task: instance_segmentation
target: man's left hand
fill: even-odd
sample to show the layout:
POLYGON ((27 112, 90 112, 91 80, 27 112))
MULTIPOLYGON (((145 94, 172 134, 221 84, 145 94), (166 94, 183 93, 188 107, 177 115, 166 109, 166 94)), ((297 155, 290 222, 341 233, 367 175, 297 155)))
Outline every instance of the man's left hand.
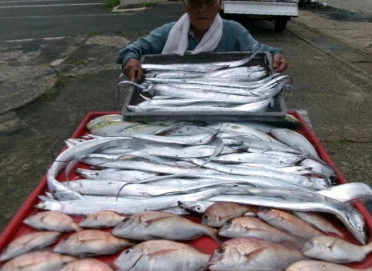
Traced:
POLYGON ((288 62, 286 58, 283 54, 279 53, 276 53, 273 57, 273 67, 275 71, 280 73, 286 70, 288 65, 288 62))

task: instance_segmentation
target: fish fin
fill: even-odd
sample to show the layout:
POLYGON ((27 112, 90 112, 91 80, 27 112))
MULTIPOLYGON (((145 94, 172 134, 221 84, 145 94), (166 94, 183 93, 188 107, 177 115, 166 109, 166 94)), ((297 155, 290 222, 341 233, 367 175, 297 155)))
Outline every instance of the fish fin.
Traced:
POLYGON ((179 122, 168 126, 161 130, 160 130, 154 134, 160 136, 165 136, 173 133, 184 126, 188 124, 187 122, 179 122))
POLYGON ((244 255, 247 260, 247 262, 251 261, 257 256, 263 252, 266 248, 267 247, 263 247, 256 249, 249 253, 244 255))
POLYGON ((151 258, 158 255, 163 255, 163 254, 165 255, 174 251, 177 251, 177 249, 164 249, 162 250, 161 250, 151 253, 148 254, 148 258, 151 258))
POLYGON ((220 154, 223 150, 224 146, 225 146, 223 141, 222 140, 218 138, 218 143, 214 151, 211 156, 200 165, 199 166, 199 167, 203 167, 206 164, 211 161, 220 154))

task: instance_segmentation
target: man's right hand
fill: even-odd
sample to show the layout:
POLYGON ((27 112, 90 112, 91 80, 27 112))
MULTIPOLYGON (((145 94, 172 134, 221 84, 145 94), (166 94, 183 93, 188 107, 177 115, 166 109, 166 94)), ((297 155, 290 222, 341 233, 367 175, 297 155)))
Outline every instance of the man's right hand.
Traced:
POLYGON ((140 61, 134 58, 132 58, 128 60, 123 69, 123 72, 130 81, 139 82, 137 81, 142 81, 144 75, 143 72, 142 68, 141 63, 140 61))

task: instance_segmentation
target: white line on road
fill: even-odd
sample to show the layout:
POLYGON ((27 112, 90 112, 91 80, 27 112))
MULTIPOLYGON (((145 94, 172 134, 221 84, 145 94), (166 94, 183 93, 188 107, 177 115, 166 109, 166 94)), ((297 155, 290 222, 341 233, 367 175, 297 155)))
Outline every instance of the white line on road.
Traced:
POLYGON ((58 37, 54 37, 38 38, 21 39, 15 40, 8 40, 2 41, 6 43, 21 42, 28 42, 38 40, 44 40, 46 41, 53 40, 51 41, 56 40, 60 40, 66 38, 65 36, 62 36, 58 37))
POLYGON ((10 8, 30 8, 47 7, 53 7, 70 6, 80 6, 97 5, 102 5, 102 3, 79 3, 75 4, 54 4, 36 5, 26 5, 8 6, 0 6, 1 9, 10 8))
MULTIPOLYGON (((29 3, 46 2, 64 2, 64 0, 13 0, 9 1, 0 1, 0 4, 19 3, 29 3)), ((103 1, 98 0, 95 2, 100 3, 103 1)), ((81 0, 76 0, 75 2, 81 2, 81 0)), ((70 2, 74 2, 75 1, 73 0, 70 2)))

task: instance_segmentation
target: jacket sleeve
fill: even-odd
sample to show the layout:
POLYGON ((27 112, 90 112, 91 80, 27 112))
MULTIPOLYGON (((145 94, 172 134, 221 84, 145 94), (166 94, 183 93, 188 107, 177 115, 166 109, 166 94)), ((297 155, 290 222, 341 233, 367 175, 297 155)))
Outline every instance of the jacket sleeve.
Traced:
POLYGON ((124 66, 129 59, 134 58, 140 60, 143 55, 150 54, 160 54, 165 44, 170 30, 175 23, 168 23, 154 30, 148 35, 144 37, 141 37, 137 40, 120 49, 119 54, 117 61, 118 64, 122 64, 124 66))

